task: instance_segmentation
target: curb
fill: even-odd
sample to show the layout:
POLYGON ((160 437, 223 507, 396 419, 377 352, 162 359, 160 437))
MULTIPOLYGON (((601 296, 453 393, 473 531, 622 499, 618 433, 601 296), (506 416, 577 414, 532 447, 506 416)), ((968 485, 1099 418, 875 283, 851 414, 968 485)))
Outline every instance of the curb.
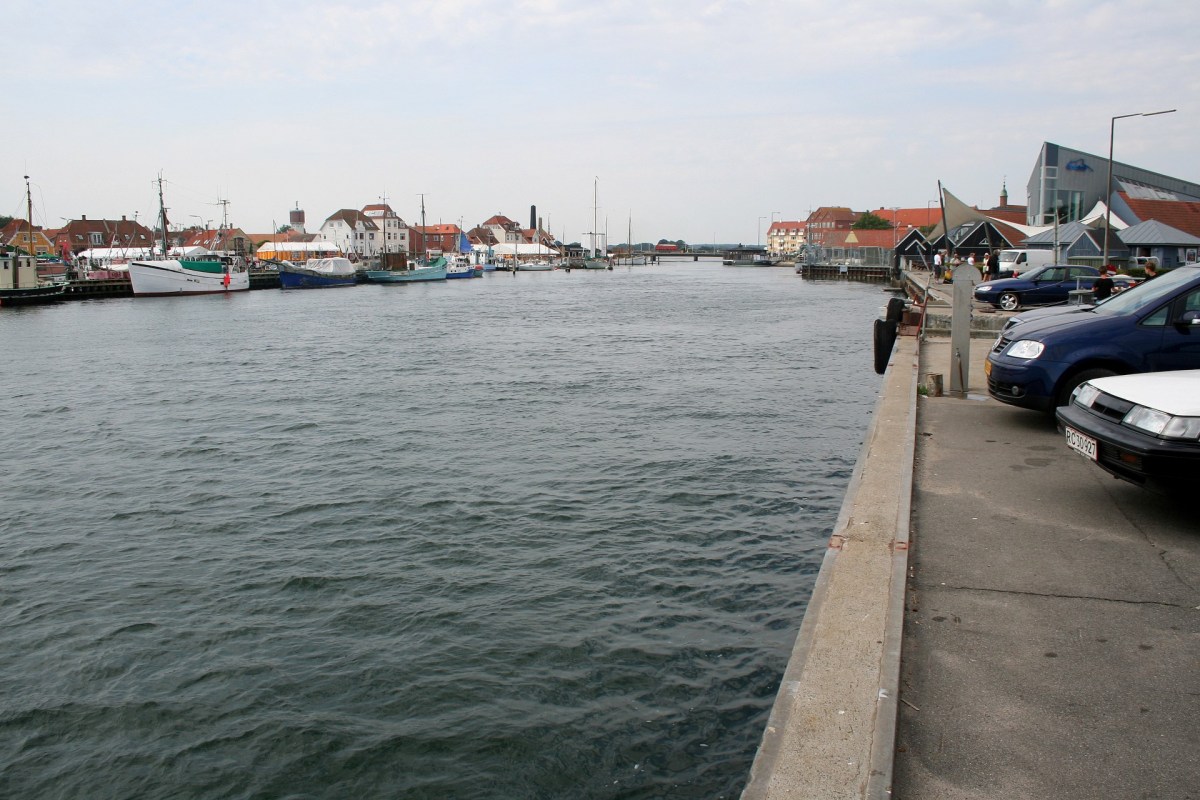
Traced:
POLYGON ((804 617, 743 794, 743 800, 775 800, 779 798, 890 798, 894 755, 900 660, 907 570, 915 440, 919 341, 914 337, 899 338, 804 617))

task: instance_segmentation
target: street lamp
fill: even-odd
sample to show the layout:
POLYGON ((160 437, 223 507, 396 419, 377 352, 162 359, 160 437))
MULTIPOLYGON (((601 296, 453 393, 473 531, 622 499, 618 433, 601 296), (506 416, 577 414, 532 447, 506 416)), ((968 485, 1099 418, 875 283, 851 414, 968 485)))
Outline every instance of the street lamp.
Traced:
POLYGON ((1107 178, 1105 190, 1105 200, 1106 210, 1102 267, 1107 267, 1109 262, 1109 241, 1111 221, 1112 178, 1113 170, 1113 142, 1115 130, 1115 120, 1120 119, 1139 116, 1152 116, 1173 113, 1177 110, 1174 109, 1151 112, 1143 112, 1113 116, 1110 121, 1110 136, 1107 178))

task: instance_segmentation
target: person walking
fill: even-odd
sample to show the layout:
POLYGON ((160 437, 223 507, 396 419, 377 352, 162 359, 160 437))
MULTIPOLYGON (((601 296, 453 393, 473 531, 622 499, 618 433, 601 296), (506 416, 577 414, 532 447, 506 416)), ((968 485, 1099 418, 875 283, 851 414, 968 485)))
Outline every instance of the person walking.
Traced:
POLYGON ((1114 292, 1115 284, 1112 278, 1111 266, 1109 266, 1094 283, 1092 288, 1094 300, 1097 302, 1104 300, 1111 296, 1114 292))
POLYGON ((1144 266, 1145 276, 1144 280, 1147 281, 1157 277, 1158 273, 1156 261, 1152 260, 1148 260, 1144 266))
POLYGON ((942 251, 940 250, 934 254, 933 261, 933 271, 937 278, 938 282, 942 282, 943 278, 943 260, 942 251))
POLYGON ((999 276, 999 263, 998 250, 993 249, 988 254, 986 262, 986 271, 988 280, 996 280, 999 276))

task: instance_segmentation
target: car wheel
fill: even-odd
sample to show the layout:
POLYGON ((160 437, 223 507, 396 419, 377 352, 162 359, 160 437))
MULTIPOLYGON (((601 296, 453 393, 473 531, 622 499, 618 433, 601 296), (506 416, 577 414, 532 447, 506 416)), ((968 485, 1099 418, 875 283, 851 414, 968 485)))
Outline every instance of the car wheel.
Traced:
POLYGON ((1006 292, 1001 294, 998 301, 1001 309, 1008 311, 1014 311, 1018 309, 1020 305, 1019 295, 1011 292, 1006 292))
POLYGON ((1068 376, 1062 383, 1056 396, 1056 406, 1065 406, 1070 403, 1072 394, 1077 387, 1086 381, 1121 374, 1113 370, 1104 368, 1092 368, 1083 370, 1068 376))

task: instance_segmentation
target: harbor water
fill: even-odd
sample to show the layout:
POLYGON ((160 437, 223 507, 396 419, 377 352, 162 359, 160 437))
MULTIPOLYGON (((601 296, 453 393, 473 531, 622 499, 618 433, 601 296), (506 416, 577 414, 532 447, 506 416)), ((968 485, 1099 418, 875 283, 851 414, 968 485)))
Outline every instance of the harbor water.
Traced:
POLYGON ((878 285, 807 281, 782 268, 734 268, 702 263, 596 271, 495 274, 469 281, 181 298, 126 298, 71 302, 0 312, 4 444, 0 454, 0 796, 16 798, 736 798, 745 782, 874 405, 879 380, 871 368, 870 324, 887 298, 878 285))

